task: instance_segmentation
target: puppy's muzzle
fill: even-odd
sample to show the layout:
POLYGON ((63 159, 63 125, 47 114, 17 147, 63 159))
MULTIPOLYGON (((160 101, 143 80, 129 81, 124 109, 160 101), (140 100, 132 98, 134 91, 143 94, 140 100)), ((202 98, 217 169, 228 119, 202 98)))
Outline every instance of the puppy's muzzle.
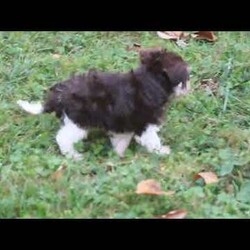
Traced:
POLYGON ((184 83, 180 82, 177 87, 174 88, 175 97, 176 96, 183 96, 187 95, 190 91, 191 87, 190 86, 190 81, 188 81, 184 83))

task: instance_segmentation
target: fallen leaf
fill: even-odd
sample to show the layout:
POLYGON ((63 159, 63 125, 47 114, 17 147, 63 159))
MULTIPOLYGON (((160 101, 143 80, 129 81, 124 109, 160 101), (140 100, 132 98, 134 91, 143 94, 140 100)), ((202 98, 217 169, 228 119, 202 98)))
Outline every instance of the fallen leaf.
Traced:
POLYGON ((172 191, 167 191, 169 192, 162 191, 160 184, 156 180, 152 179, 147 179, 149 180, 140 181, 142 182, 138 183, 136 191, 137 194, 141 194, 158 195, 172 195, 176 192, 172 191))
POLYGON ((179 47, 184 48, 188 45, 186 42, 180 39, 175 43, 179 46, 179 47))
POLYGON ((198 40, 206 40, 210 42, 214 42, 218 39, 217 38, 213 32, 209 31, 198 31, 191 35, 192 37, 198 40))
POLYGON ((167 191, 166 190, 165 195, 170 196, 176 193, 174 192, 176 191, 167 191))
POLYGON ((182 219, 186 217, 187 213, 188 212, 184 209, 178 209, 180 210, 175 210, 171 211, 164 215, 158 216, 156 217, 159 218, 174 219, 182 219))
POLYGON ((55 59, 58 59, 62 56, 58 54, 54 54, 51 56, 55 59))
POLYGON ((234 194, 234 186, 232 184, 228 184, 225 188, 228 194, 229 193, 230 194, 234 194))
POLYGON ((138 51, 141 49, 141 45, 139 43, 135 43, 131 46, 128 46, 127 49, 129 51, 133 50, 138 51))
POLYGON ((219 90, 219 84, 218 80, 214 79, 210 79, 212 78, 208 79, 202 79, 199 86, 197 87, 204 90, 209 93, 211 93, 215 95, 217 95, 217 94, 219 90))
POLYGON ((165 32, 158 31, 157 34, 160 38, 170 40, 177 40, 181 38, 183 34, 183 32, 181 31, 163 31, 165 32))
POLYGON ((115 164, 111 162, 108 162, 106 165, 106 171, 108 172, 113 171, 113 170, 115 166, 115 164))
POLYGON ((61 165, 51 176, 51 179, 55 181, 57 181, 62 178, 64 172, 66 168, 66 167, 65 165, 61 165))
POLYGON ((203 178, 203 180, 204 180, 206 184, 217 183, 219 181, 217 175, 215 173, 211 172, 203 172, 196 174, 194 177, 195 180, 197 180, 201 178, 203 178))
POLYGON ((182 39, 186 39, 190 38, 190 33, 188 32, 183 32, 181 36, 182 39))
POLYGON ((194 33, 192 34, 191 35, 192 38, 195 38, 199 35, 194 33))
POLYGON ((140 49, 141 45, 138 43, 134 43, 133 46, 135 47, 139 47, 140 49))

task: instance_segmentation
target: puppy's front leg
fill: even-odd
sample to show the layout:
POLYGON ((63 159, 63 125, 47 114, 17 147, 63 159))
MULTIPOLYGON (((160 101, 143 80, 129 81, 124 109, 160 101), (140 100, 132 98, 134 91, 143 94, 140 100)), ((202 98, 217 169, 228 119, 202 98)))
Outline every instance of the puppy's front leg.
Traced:
POLYGON ((166 155, 170 154, 171 149, 167 146, 163 146, 161 143, 161 141, 158 135, 159 128, 157 125, 153 124, 149 124, 146 128, 144 132, 139 136, 135 136, 135 139, 137 143, 145 147, 149 152, 153 152, 162 155, 166 155))
POLYGON ((78 153, 74 148, 74 144, 83 139, 87 137, 87 130, 79 128, 77 125, 66 116, 64 118, 64 123, 63 125, 58 132, 56 138, 57 143, 58 143, 61 153, 66 156, 75 160, 79 160, 83 158, 82 154, 78 153))
POLYGON ((134 134, 135 133, 118 133, 110 132, 110 137, 111 143, 115 152, 121 157, 125 157, 124 156, 125 151, 129 145, 132 138, 134 134))

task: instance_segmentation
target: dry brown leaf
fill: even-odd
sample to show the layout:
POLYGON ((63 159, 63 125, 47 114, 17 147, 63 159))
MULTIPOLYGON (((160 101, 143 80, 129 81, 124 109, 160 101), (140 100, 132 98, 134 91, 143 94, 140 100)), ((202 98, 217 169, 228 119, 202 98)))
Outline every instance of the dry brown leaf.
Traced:
POLYGON ((214 79, 210 79, 212 78, 208 79, 202 79, 199 86, 198 87, 198 88, 206 91, 209 92, 213 93, 215 96, 218 92, 219 88, 219 84, 218 80, 214 79))
POLYGON ((141 47, 141 44, 137 43, 134 43, 133 46, 139 48, 141 47))
POLYGON ((135 43, 131 46, 128 46, 127 49, 129 51, 133 50, 138 51, 141 49, 141 45, 139 43, 135 43))
POLYGON ((149 180, 140 181, 142 182, 138 183, 136 191, 137 194, 141 194, 158 195, 172 195, 176 192, 172 191, 167 191, 169 192, 162 191, 160 184, 156 180, 152 179, 147 179, 149 180))
POLYGON ((211 172, 200 172, 202 173, 197 173, 199 174, 195 175, 194 179, 196 180, 202 178, 204 179, 202 180, 204 180, 206 184, 217 183, 219 181, 217 175, 215 173, 211 172))
POLYGON ((179 47, 184 48, 188 45, 184 40, 179 39, 176 43, 179 47))
POLYGON ((62 178, 64 172, 66 168, 66 167, 65 165, 61 165, 51 176, 51 179, 55 181, 57 181, 62 178))
POLYGON ((106 165, 106 171, 108 172, 113 171, 113 170, 115 166, 115 164, 111 162, 107 162, 106 165))
POLYGON ((200 40, 206 40, 210 42, 214 42, 218 39, 217 38, 214 33, 215 32, 207 31, 198 31, 191 35, 194 38, 200 40))
POLYGON ((181 31, 163 31, 165 32, 158 31, 157 34, 160 38, 170 40, 177 40, 181 38, 183 34, 183 32, 181 31))
POLYGON ((51 56, 55 59, 58 59, 62 56, 58 54, 54 54, 51 56))
POLYGON ((175 210, 171 211, 164 215, 158 216, 157 218, 175 219, 181 219, 185 218, 187 214, 187 210, 183 209, 178 209, 180 210, 175 210))
POLYGON ((176 193, 174 192, 176 191, 167 191, 166 190, 165 195, 170 196, 176 193))
POLYGON ((183 32, 181 36, 182 39, 186 39, 190 38, 190 33, 188 32, 183 32))
POLYGON ((192 38, 196 38, 198 35, 194 33, 192 33, 191 36, 192 38))

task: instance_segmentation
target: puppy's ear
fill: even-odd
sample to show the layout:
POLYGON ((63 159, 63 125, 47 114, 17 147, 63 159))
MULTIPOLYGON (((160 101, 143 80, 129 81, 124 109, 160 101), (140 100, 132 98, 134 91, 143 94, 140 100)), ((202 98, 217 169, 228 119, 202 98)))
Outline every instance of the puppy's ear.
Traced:
POLYGON ((171 83, 171 80, 169 76, 168 71, 165 69, 163 69, 163 73, 164 77, 168 80, 167 81, 171 83))
POLYGON ((154 65, 157 63, 161 62, 164 54, 166 52, 165 49, 159 48, 155 48, 153 49, 146 49, 140 50, 139 54, 141 63, 149 66, 154 65))

